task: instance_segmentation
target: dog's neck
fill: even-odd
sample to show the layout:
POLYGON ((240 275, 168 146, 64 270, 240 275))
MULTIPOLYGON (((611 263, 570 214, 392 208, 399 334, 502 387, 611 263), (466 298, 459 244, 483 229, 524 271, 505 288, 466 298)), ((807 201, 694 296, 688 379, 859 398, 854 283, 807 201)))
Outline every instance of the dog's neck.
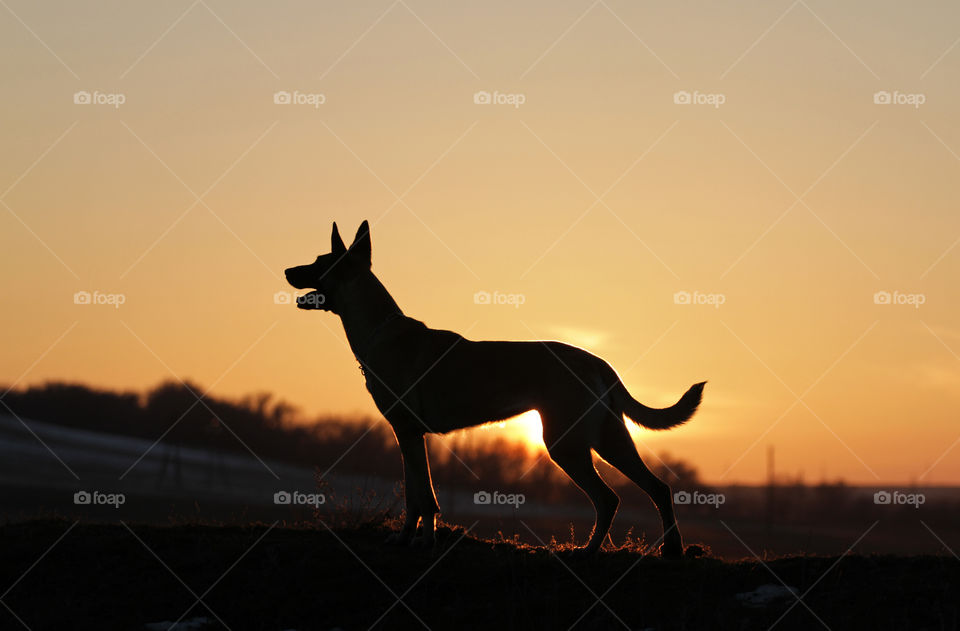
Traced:
POLYGON ((355 356, 362 363, 373 339, 389 322, 404 314, 386 289, 373 272, 363 274, 343 286, 345 296, 338 311, 350 346, 355 356))

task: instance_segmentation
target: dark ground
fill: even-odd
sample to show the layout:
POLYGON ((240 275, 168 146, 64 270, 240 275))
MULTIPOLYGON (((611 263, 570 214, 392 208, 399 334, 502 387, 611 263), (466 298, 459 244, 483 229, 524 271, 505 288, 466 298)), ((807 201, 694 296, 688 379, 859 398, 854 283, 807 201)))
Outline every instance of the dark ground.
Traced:
POLYGON ((754 558, 731 562, 704 556, 671 563, 640 554, 641 546, 580 560, 539 549, 473 539, 459 530, 441 529, 442 544, 435 551, 382 547, 386 526, 326 529, 322 524, 225 526, 192 524, 166 526, 105 524, 50 519, 1 525, 0 629, 144 629, 146 623, 208 617, 212 628, 281 630, 334 629, 473 629, 767 629, 776 623, 776 629, 956 629, 960 624, 960 562, 952 556, 785 556, 762 563, 754 558), (748 607, 736 596, 765 585, 785 585, 797 588, 804 601, 788 595, 760 607, 748 607))

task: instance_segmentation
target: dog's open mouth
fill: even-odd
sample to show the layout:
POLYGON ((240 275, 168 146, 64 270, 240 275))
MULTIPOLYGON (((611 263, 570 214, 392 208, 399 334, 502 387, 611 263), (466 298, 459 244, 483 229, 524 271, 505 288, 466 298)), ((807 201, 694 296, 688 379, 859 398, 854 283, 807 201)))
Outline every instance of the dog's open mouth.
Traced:
POLYGON ((297 307, 301 309, 326 309, 326 298, 324 294, 317 290, 313 290, 296 298, 297 307))

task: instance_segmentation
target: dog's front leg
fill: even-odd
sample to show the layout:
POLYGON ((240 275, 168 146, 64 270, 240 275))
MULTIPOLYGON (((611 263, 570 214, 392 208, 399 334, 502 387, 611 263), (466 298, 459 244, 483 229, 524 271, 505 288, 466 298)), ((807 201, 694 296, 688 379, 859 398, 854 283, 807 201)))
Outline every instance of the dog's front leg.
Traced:
POLYGON ((398 437, 404 467, 406 516, 404 524, 400 532, 391 536, 387 542, 405 545, 407 544, 432 548, 435 540, 435 529, 436 515, 439 509, 432 484, 424 437, 420 436, 398 437), (415 538, 418 522, 422 527, 421 535, 415 538))
POLYGON ((416 530, 419 521, 419 517, 411 509, 409 494, 407 494, 406 507, 406 513, 405 520, 400 532, 390 534, 386 540, 386 544, 397 545, 408 545, 412 540, 416 530))

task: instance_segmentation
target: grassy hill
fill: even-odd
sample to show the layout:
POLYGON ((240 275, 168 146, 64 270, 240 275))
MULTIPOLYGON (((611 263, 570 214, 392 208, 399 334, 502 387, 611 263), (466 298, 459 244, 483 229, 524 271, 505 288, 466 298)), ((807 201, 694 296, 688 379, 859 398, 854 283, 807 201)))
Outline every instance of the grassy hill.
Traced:
POLYGON ((440 531, 441 545, 432 551, 382 546, 388 524, 329 529, 323 524, 252 524, 240 527, 211 524, 150 525, 81 523, 52 519, 0 526, 0 584, 3 590, 0 627, 41 629, 144 629, 148 623, 209 618, 208 628, 255 629, 419 629, 568 629, 767 629, 776 622, 776 629, 954 629, 960 625, 960 561, 951 556, 802 556, 732 561, 691 554, 683 561, 667 562, 646 554, 642 543, 586 559, 573 558, 561 545, 551 550, 476 539, 461 529, 440 531), (784 588, 784 584, 804 596, 802 604, 784 588), (745 602, 751 592, 760 603, 745 602))

